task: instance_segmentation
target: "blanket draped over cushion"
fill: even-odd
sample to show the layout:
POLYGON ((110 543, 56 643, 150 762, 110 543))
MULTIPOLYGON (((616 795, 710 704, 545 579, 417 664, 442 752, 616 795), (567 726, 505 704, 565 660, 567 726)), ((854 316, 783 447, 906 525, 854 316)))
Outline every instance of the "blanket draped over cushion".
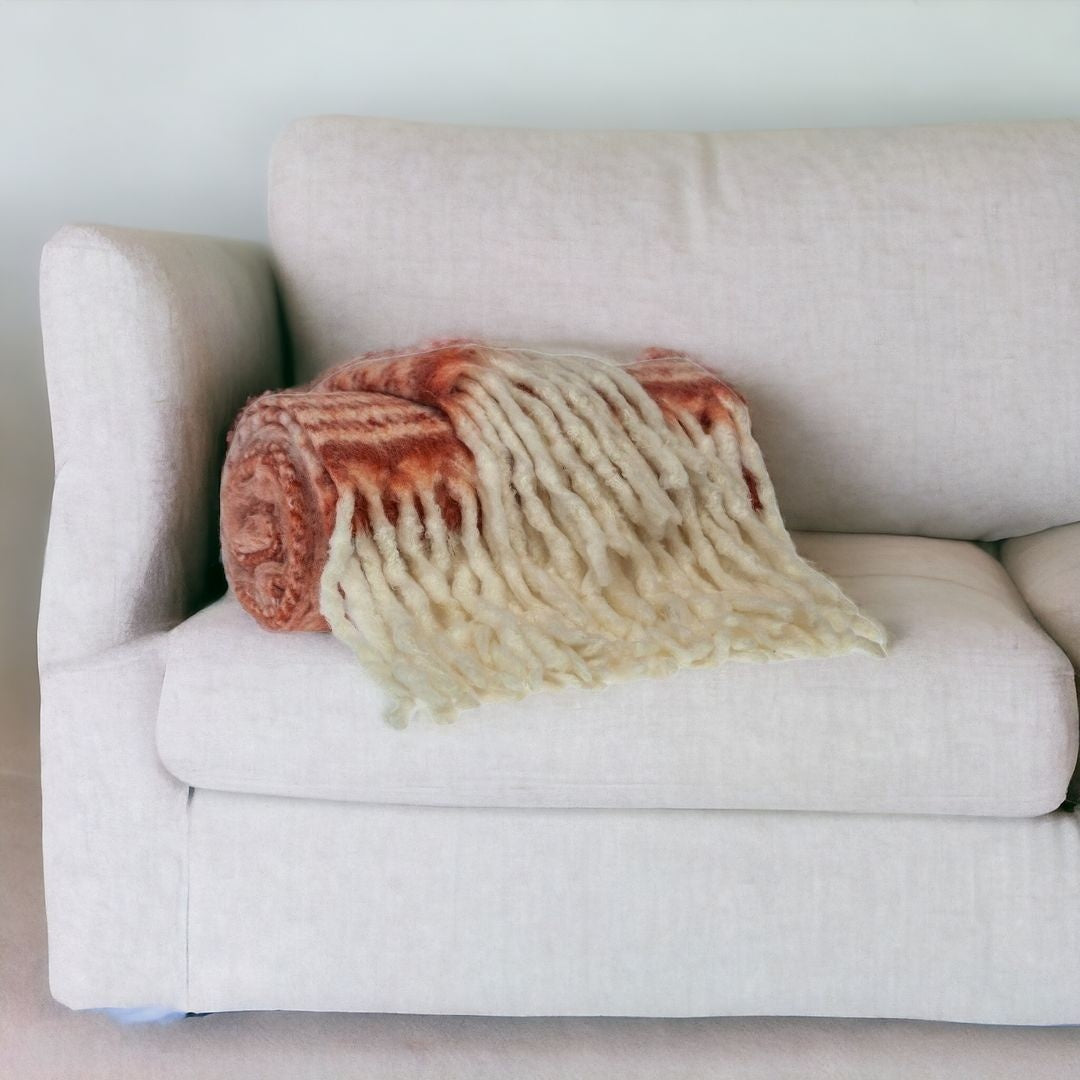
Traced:
POLYGON ((231 431, 221 487, 221 550, 228 580, 240 603, 266 628, 281 630, 330 630, 352 649, 389 693, 388 720, 403 724, 416 709, 443 720, 485 700, 518 698, 540 688, 591 686, 723 661, 786 659, 884 651, 884 632, 823 575, 798 556, 781 518, 743 397, 705 368, 675 352, 651 348, 625 366, 597 356, 446 341, 418 349, 370 354, 332 369, 307 386, 264 394, 248 402, 231 431))

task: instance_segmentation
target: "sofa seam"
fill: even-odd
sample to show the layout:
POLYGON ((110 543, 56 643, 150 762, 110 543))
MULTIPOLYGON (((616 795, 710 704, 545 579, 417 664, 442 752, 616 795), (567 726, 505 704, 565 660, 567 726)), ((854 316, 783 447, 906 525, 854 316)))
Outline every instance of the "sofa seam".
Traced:
MULTIPOLYGON (((338 801, 353 805, 376 806, 410 805, 459 808, 473 808, 471 803, 411 803, 403 800, 429 795, 442 789, 435 786, 410 789, 406 795, 391 799, 359 799, 344 795, 338 790, 320 791, 311 787, 278 783, 257 778, 248 780, 254 784, 268 784, 274 789, 269 791, 243 787, 242 781, 232 780, 229 787, 223 787, 220 780, 213 785, 189 781, 189 803, 196 790, 214 791, 231 794, 338 801)), ((768 811, 781 809, 758 806, 730 807, 677 806, 642 807, 611 805, 576 806, 571 804, 549 803, 544 804, 490 803, 477 808, 508 808, 604 810, 610 809, 733 810, 768 811)), ((789 812, 844 812, 858 814, 923 814, 927 816, 950 815, 948 810, 917 811, 907 807, 900 806, 891 810, 865 809, 845 811, 822 807, 789 807, 789 812)), ((996 811, 983 814, 964 814, 959 816, 984 816, 1031 817, 1030 806, 1045 806, 1047 801, 1042 793, 1016 801, 1024 810, 996 811)), ((951 795, 947 802, 962 805, 988 800, 988 795, 951 795)), ((1059 799, 1060 793, 1056 787, 1049 795, 1059 799)))
POLYGON ((189 1011, 191 1003, 190 985, 191 923, 191 870, 192 866, 191 847, 191 811, 195 788, 189 784, 187 788, 185 811, 185 859, 184 882, 184 941, 183 964, 183 1010, 189 1011))

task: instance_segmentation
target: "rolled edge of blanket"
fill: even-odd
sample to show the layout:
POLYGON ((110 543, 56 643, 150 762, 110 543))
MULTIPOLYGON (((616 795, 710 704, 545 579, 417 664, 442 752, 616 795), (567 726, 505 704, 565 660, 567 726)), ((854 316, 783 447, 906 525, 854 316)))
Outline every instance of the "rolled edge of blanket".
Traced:
POLYGON ((266 629, 278 631, 325 631, 330 628, 318 608, 319 582, 326 563, 337 492, 302 427, 290 413, 289 393, 267 393, 251 401, 238 416, 229 436, 220 492, 220 533, 222 558, 227 578, 240 604, 266 629))

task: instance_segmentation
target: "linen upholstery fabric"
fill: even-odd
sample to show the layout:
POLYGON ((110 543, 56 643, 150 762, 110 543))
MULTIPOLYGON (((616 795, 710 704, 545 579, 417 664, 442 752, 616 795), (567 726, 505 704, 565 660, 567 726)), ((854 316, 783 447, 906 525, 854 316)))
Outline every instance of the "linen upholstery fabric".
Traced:
POLYGON ((92 658, 49 669, 41 681, 42 787, 42 835, 45 893, 48 916, 49 980, 53 997, 72 1008, 170 1006, 182 1001, 186 984, 187 804, 189 789, 163 769, 156 753, 152 720, 162 681, 164 635, 157 632, 92 658))
MULTIPOLYGON (((50 1000, 47 989, 45 912, 41 884, 39 791, 33 764, 21 775, 0 776, 0 863, 5 869, 0 896, 0 1043, 6 1075, 17 1080, 253 1080, 361 1080, 683 1080, 718 1076, 726 1080, 807 1080, 807 1076, 845 1080, 1058 1080, 1069 1075, 1080 1051, 1080 1029, 982 1026, 917 1022, 792 1018, 627 1019, 619 1018, 515 1018, 295 1012, 221 1013, 161 1026, 123 1025, 97 1011, 74 1013, 50 1000)), ((25 717, 0 717, 0 760, 17 762, 30 727, 25 717)))
POLYGON ((41 267, 42 327, 53 433, 56 474, 39 624, 39 651, 44 665, 91 655, 146 633, 171 627, 201 602, 215 548, 215 506, 224 434, 237 408, 251 393, 280 383, 283 373, 275 289, 268 259, 257 247, 235 241, 96 226, 65 227, 45 246, 41 267))
POLYGON ((262 1008, 565 1015, 809 1015, 910 1017, 988 1023, 1077 1023, 1080 1019, 1080 904, 1080 818, 1067 812, 1025 819, 691 811, 395 807, 197 791, 191 803, 190 978, 187 1007, 196 1011, 262 1008))
POLYGON ((1010 815, 1042 814, 1060 805, 1076 758, 1077 718, 1071 666, 1056 645, 1036 626, 999 563, 972 544, 920 538, 795 534, 798 549, 885 626, 893 643, 885 660, 861 656, 684 671, 668 679, 535 695, 513 705, 494 703, 462 715, 451 729, 420 723, 398 732, 382 723, 383 694, 338 642, 322 634, 273 635, 260 629, 230 596, 200 613, 172 632, 157 726, 161 759, 178 778, 196 787, 364 802, 475 806, 684 807, 1010 815))
MULTIPOLYGON (((1074 666, 1080 670, 1080 522, 1031 535, 1008 540, 1001 546, 1001 559, 1033 613, 1070 658, 1074 666)), ((1080 801, 1080 761, 1069 788, 1069 798, 1075 803, 1080 801)))
POLYGON ((1032 535, 1007 540, 1001 547, 1001 560, 1032 612, 1070 658, 1075 666, 1080 668, 1080 523, 1074 523, 1032 535))
POLYGON ((56 474, 40 613, 43 834, 51 986, 55 997, 71 1007, 169 1005, 182 1001, 185 980, 186 820, 188 789, 165 771, 155 753, 153 721, 162 682, 164 633, 201 601, 212 551, 213 509, 223 436, 229 420, 248 395, 282 379, 277 305, 269 260, 255 247, 233 241, 92 226, 63 228, 45 247, 41 269, 43 342, 54 439, 56 474))
POLYGON ((710 134, 558 132, 439 126, 345 117, 300 120, 277 144, 270 173, 270 226, 301 381, 361 351, 432 335, 559 343, 612 353, 651 340, 719 361, 723 374, 753 402, 755 427, 789 528, 987 539, 1015 536, 1080 519, 1079 430, 1073 414, 1080 387, 1075 345, 1080 336, 1080 217, 1080 124, 1070 121, 893 129, 710 134), (1030 438, 1034 424, 1054 438, 1030 438))

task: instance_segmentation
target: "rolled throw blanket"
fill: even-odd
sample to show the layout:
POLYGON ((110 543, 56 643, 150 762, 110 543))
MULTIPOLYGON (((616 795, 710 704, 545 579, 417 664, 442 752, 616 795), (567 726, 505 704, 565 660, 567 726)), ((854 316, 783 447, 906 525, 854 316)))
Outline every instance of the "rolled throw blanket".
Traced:
POLYGON ((886 636, 830 580, 799 557, 782 521, 743 398, 708 370, 679 353, 650 348, 628 366, 599 357, 454 341, 411 350, 370 354, 332 369, 305 387, 264 394, 248 403, 231 430, 221 486, 221 539, 225 572, 238 601, 269 630, 329 630, 350 647, 390 694, 387 718, 400 725, 417 709, 441 720, 486 700, 519 698, 542 687, 591 686, 734 659, 755 660, 833 656, 857 649, 882 655, 886 636))

